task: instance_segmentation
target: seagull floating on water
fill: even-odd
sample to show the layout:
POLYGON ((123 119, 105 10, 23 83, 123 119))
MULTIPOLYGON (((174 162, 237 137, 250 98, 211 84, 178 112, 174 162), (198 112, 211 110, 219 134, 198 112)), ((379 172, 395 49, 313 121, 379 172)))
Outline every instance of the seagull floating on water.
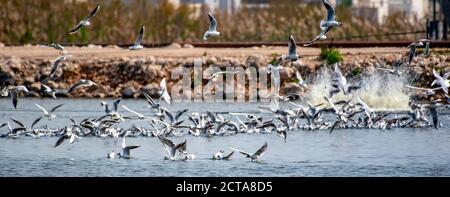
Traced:
POLYGON ((85 26, 89 26, 91 24, 90 21, 98 12, 100 8, 100 4, 98 4, 95 8, 95 9, 91 11, 91 12, 86 18, 79 22, 77 26, 69 32, 69 34, 73 34, 80 30, 81 28, 85 26))
POLYGON ((125 159, 129 159, 133 158, 131 156, 130 150, 135 149, 140 147, 140 145, 126 145, 126 140, 125 142, 126 136, 127 136, 129 132, 126 132, 124 136, 123 135, 122 146, 122 153, 118 153, 119 158, 125 159))

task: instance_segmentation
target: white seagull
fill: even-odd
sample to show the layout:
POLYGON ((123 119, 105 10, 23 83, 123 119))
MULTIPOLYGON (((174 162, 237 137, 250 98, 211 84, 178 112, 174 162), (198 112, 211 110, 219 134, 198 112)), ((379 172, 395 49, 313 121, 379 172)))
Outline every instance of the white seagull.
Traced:
POLYGON ((165 101, 169 104, 171 104, 171 98, 168 92, 167 87, 166 79, 164 77, 160 83, 160 92, 161 96, 164 100, 165 101))
POLYGON ((11 97, 12 102, 15 109, 17 109, 18 97, 19 92, 23 91, 23 92, 27 93, 29 92, 27 88, 25 86, 19 85, 21 86, 14 86, 8 87, 8 91, 11 97))
POLYGON ((63 46, 59 44, 55 43, 51 43, 50 45, 44 45, 42 46, 49 47, 50 47, 59 51, 60 51, 60 54, 63 55, 67 53, 67 52, 63 46))
POLYGON ((144 115, 141 114, 135 111, 128 108, 127 106, 123 105, 122 106, 123 108, 129 112, 135 114, 138 118, 139 119, 144 119, 145 118, 144 115))
POLYGON ((416 90, 425 91, 425 94, 428 96, 430 96, 436 93, 434 92, 438 90, 441 89, 441 87, 435 88, 429 89, 431 88, 424 88, 407 85, 404 85, 405 87, 416 90))
POLYGON ((96 86, 98 85, 90 80, 81 79, 80 81, 73 85, 68 89, 67 93, 71 93, 72 92, 76 89, 81 87, 85 87, 96 86))
POLYGON ((73 34, 80 30, 81 28, 85 26, 89 26, 90 25, 90 21, 98 12, 100 8, 100 4, 98 4, 95 9, 91 11, 91 12, 86 18, 79 22, 77 26, 69 32, 69 34, 73 34))
POLYGON ((256 151, 256 152, 252 154, 242 151, 239 150, 231 147, 229 148, 235 151, 237 151, 246 156, 246 157, 251 159, 251 161, 259 161, 260 159, 264 154, 267 150, 267 142, 265 142, 263 146, 256 151))
POLYGON ((58 66, 61 62, 65 60, 69 57, 72 57, 72 55, 63 55, 59 57, 53 61, 51 72, 50 71, 49 77, 50 79, 54 79, 56 72, 58 68, 58 66))
POLYGON ((217 37, 221 36, 221 33, 217 31, 217 21, 210 12, 209 14, 208 12, 208 18, 209 16, 210 23, 208 31, 206 31, 203 37, 204 40, 208 40, 208 38, 213 37, 217 37))
POLYGON ((123 135, 122 148, 122 153, 118 153, 119 158, 126 159, 131 159, 130 149, 131 151, 131 149, 135 149, 140 147, 140 145, 131 145, 127 146, 126 143, 125 139, 129 132, 126 132, 124 136, 123 135))
POLYGON ((56 115, 52 112, 56 112, 54 111, 63 105, 63 104, 58 105, 54 107, 49 111, 48 111, 44 108, 38 104, 34 104, 43 111, 45 116, 50 120, 56 117, 56 115))
POLYGON ((311 46, 315 42, 319 40, 326 40, 327 38, 326 33, 328 33, 333 27, 337 27, 342 25, 342 23, 335 20, 335 10, 332 6, 328 0, 323 0, 323 4, 327 10, 327 20, 321 20, 320 25, 320 27, 322 30, 319 35, 314 38, 314 39, 303 45, 306 46, 311 46))
POLYGON ((297 61, 300 57, 297 53, 296 46, 297 48, 295 40, 292 34, 289 36, 288 49, 288 55, 284 55, 282 56, 282 60, 284 60, 297 61))
POLYGON ((145 26, 142 26, 139 33, 138 37, 137 37, 133 46, 129 47, 129 50, 138 50, 143 49, 143 45, 142 47, 141 43, 144 36, 145 30, 145 26))
MULTIPOLYGON (((417 41, 410 44, 407 48, 409 48, 410 49, 408 62, 410 65, 413 60, 416 54, 417 47, 423 47, 425 42, 426 43, 427 43, 429 48, 429 44, 430 40, 426 39, 421 39, 417 41)), ((426 52, 429 53, 429 52, 430 51, 426 52)))
POLYGON ((208 80, 211 80, 219 75, 228 74, 233 74, 233 75, 242 72, 240 71, 220 71, 218 72, 217 72, 211 75, 208 80))
POLYGON ((438 85, 439 85, 441 89, 446 93, 444 94, 448 94, 448 89, 450 86, 450 80, 448 80, 449 75, 450 77, 450 72, 445 73, 443 76, 440 76, 433 68, 433 74, 436 79, 432 82, 431 86, 438 85))

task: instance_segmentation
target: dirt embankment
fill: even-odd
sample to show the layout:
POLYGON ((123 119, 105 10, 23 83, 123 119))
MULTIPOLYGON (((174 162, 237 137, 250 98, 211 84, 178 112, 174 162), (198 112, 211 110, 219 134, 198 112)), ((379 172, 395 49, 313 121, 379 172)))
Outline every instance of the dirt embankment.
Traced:
MULTIPOLYGON (((99 88, 81 88, 69 96, 74 97, 138 97, 140 88, 148 89, 151 93, 156 95, 159 89, 159 81, 164 77, 168 78, 168 84, 169 90, 176 81, 169 79, 174 68, 182 66, 192 71, 194 59, 201 59, 203 67, 216 66, 220 68, 229 67, 241 67, 245 69, 249 67, 265 67, 278 55, 287 53, 287 47, 222 48, 185 48, 175 45, 170 47, 146 49, 138 51, 130 51, 112 46, 108 47, 91 46, 87 47, 66 47, 67 53, 74 56, 61 63, 54 81, 46 81, 51 69, 52 61, 59 56, 58 52, 50 48, 34 46, 22 47, 0 47, 0 73, 11 77, 11 84, 27 86, 31 92, 28 96, 41 96, 41 82, 43 81, 55 89, 66 89, 81 79, 90 79, 98 84, 99 88)), ((408 50, 401 48, 352 48, 338 50, 345 56, 341 66, 346 77, 357 78, 362 75, 369 75, 376 71, 375 67, 389 67, 400 68, 401 62, 406 62, 408 50)), ((296 83, 295 72, 299 71, 304 78, 312 79, 320 68, 327 65, 319 59, 320 49, 310 48, 299 48, 298 53, 303 57, 300 63, 285 63, 286 68, 280 72, 282 84, 281 89, 282 93, 292 92, 299 93, 306 91, 296 83)), ((450 55, 435 53, 428 57, 418 56, 411 66, 402 67, 411 78, 411 84, 427 87, 433 79, 432 74, 433 69, 443 72, 450 72, 450 55)), ((206 79, 209 73, 204 73, 206 79)), ((204 78, 203 83, 209 81, 204 78)))

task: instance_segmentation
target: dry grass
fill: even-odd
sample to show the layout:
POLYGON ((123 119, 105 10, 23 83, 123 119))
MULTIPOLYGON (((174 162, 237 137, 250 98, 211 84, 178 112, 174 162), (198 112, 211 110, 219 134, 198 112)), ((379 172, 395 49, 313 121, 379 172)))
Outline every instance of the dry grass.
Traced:
MULTIPOLYGON (((126 6, 119 0, 102 0, 102 7, 98 15, 94 18, 90 27, 74 35, 69 35, 68 31, 95 7, 98 1, 91 1, 80 3, 68 0, 63 1, 45 0, 34 1, 24 0, 0 0, 0 38, 0 42, 11 44, 28 43, 47 43, 51 42, 80 44, 81 43, 132 43, 141 25, 145 25, 147 29, 144 42, 162 42, 201 41, 202 36, 209 23, 206 7, 201 8, 199 17, 195 16, 195 11, 185 6, 175 8, 169 3, 162 1, 156 5, 151 5, 147 0, 135 0, 126 6)), ((301 6, 291 3, 287 0, 281 1, 273 1, 273 6, 266 9, 243 9, 232 16, 225 13, 216 13, 216 17, 219 23, 219 29, 223 34, 219 41, 285 41, 291 32, 299 40, 307 40, 312 38, 320 32, 319 23, 326 11, 321 5, 311 5, 301 6)), ((421 30, 425 28, 410 22, 399 14, 394 15, 389 17, 383 26, 375 25, 352 15, 348 7, 337 7, 338 19, 344 23, 342 27, 330 32, 329 36, 341 40, 349 39, 348 36, 353 35, 377 34, 385 32, 400 32, 421 30)), ((393 37, 375 37, 370 39, 374 40, 389 39, 396 40, 415 39, 414 36, 397 36, 393 37)))

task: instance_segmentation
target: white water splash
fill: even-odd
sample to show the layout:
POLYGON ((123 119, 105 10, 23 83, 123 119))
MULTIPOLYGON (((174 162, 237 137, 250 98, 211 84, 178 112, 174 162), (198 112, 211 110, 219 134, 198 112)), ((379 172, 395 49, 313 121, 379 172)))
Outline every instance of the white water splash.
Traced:
MULTIPOLYGON (((333 96, 333 100, 337 101, 343 99, 347 100, 353 98, 356 103, 356 97, 358 96, 373 109, 380 110, 409 110, 408 103, 410 96, 409 94, 403 91, 404 84, 407 84, 407 77, 403 76, 395 76, 390 74, 375 72, 373 74, 362 79, 361 88, 350 95, 345 95, 341 92, 333 96)), ((306 94, 306 99, 313 104, 325 103, 324 97, 327 96, 331 88, 333 71, 324 66, 323 68, 319 70, 318 74, 310 84, 310 88, 306 94)), ((349 83, 355 85, 361 82, 353 82, 349 80, 349 83)))

